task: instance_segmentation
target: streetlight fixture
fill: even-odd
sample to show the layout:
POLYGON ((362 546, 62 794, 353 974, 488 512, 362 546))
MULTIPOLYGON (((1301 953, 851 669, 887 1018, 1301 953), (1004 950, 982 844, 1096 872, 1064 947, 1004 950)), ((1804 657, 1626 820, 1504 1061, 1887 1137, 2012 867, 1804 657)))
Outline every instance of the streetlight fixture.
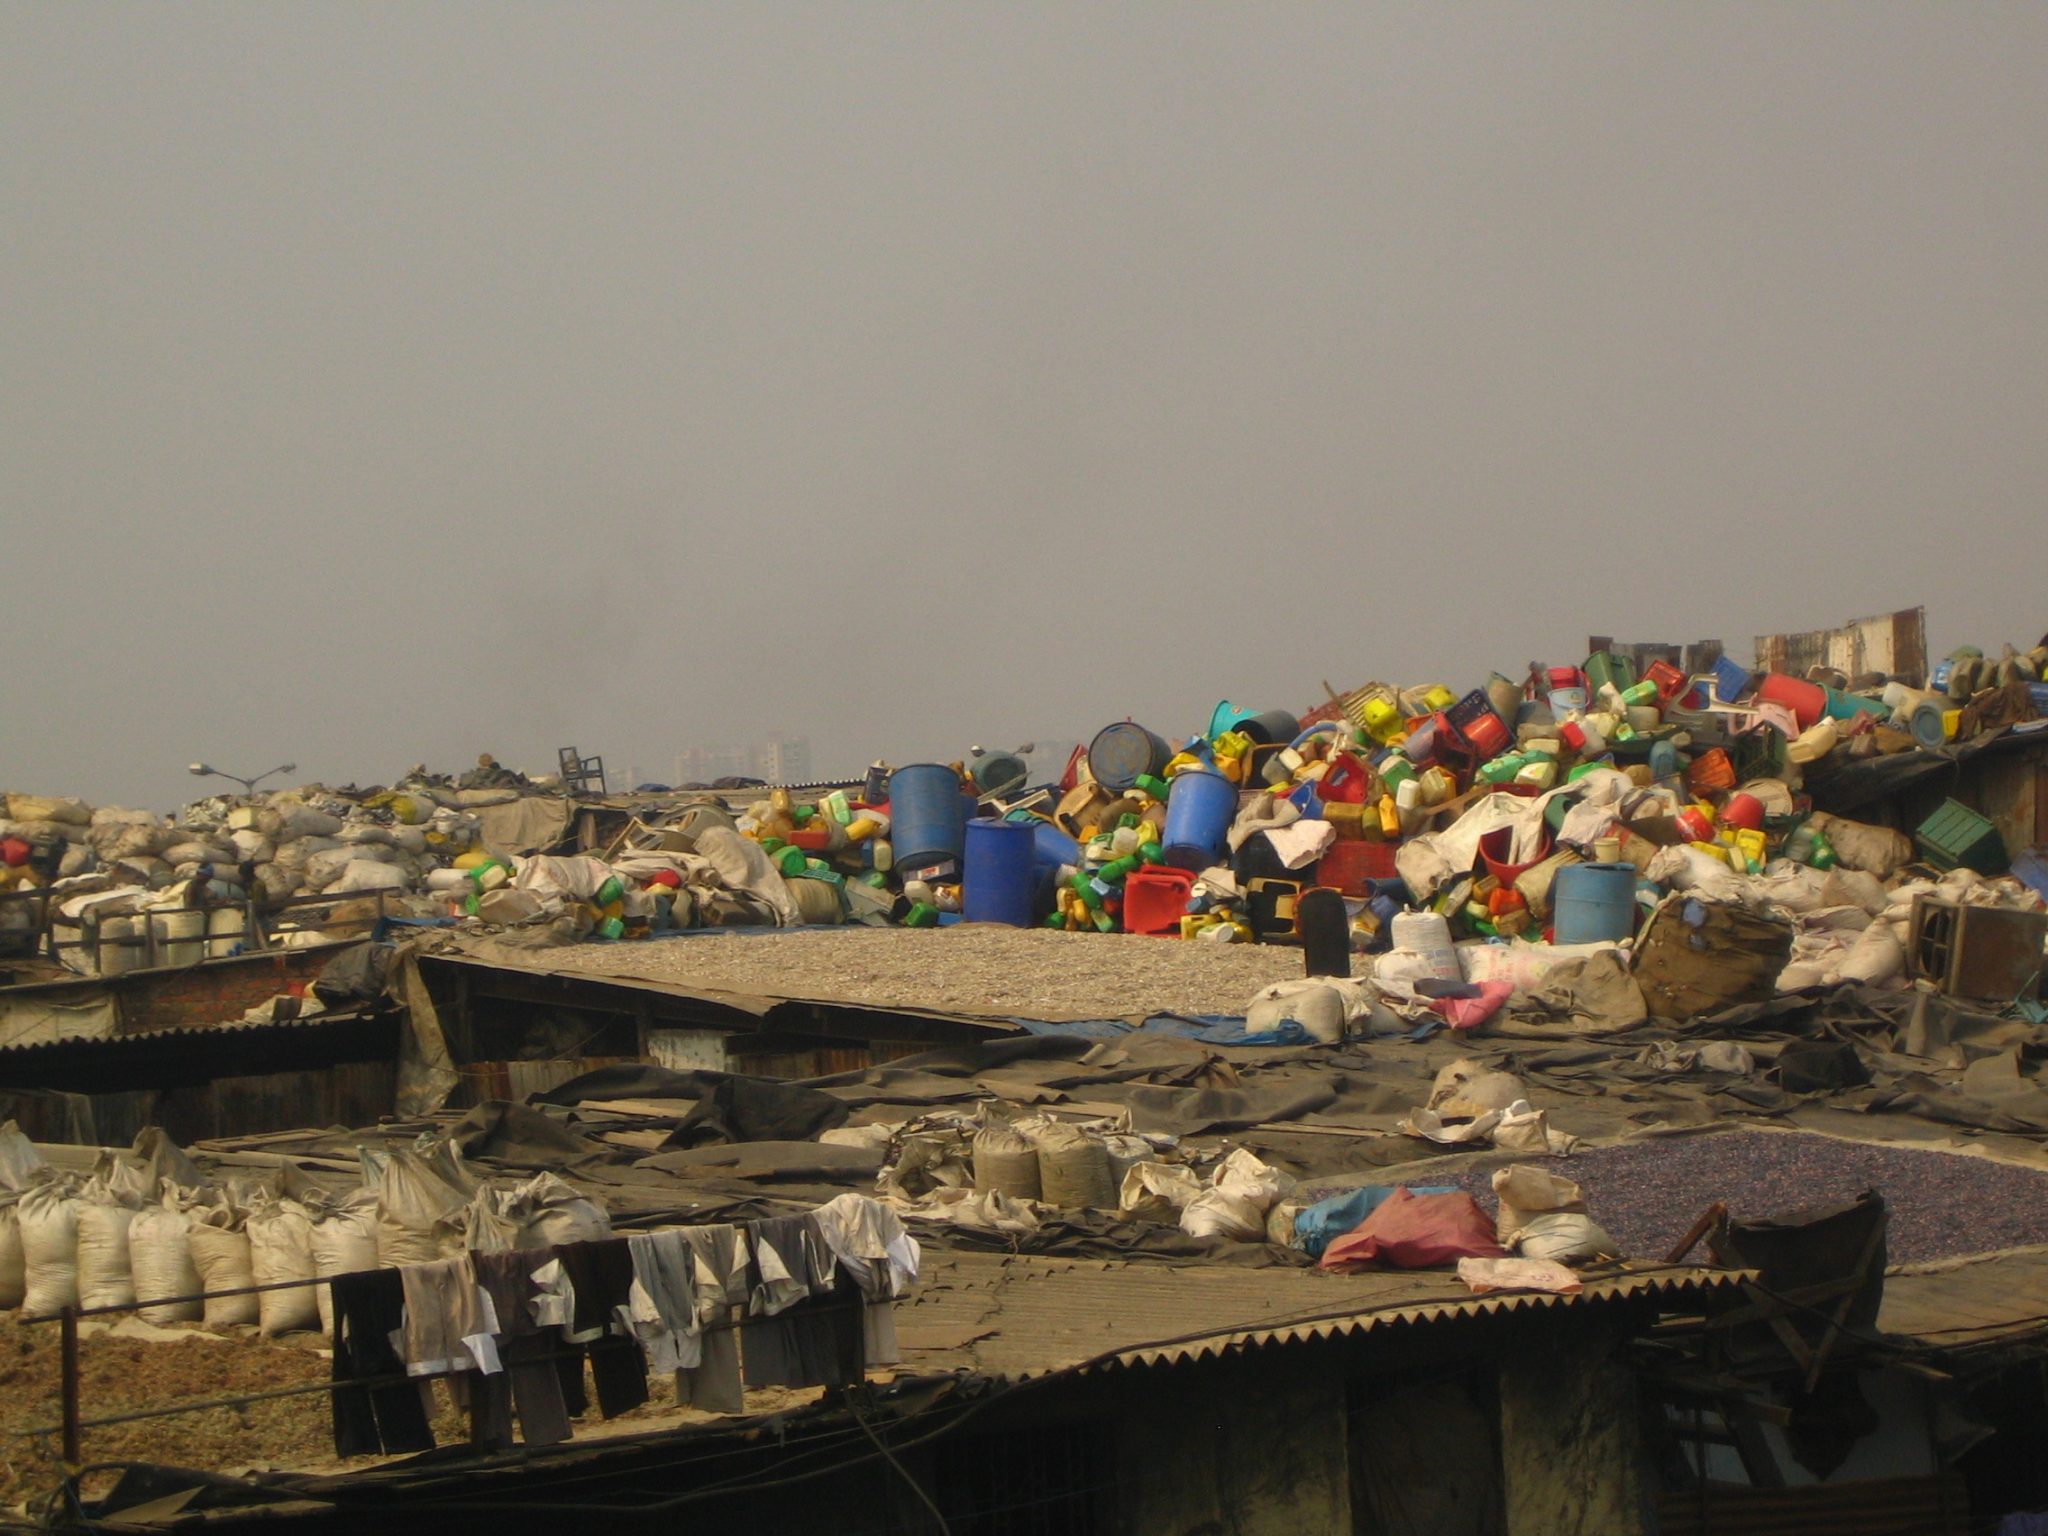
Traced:
POLYGON ((242 785, 247 793, 254 795, 255 785, 263 779, 276 774, 288 774, 296 771, 296 763, 287 762, 248 779, 219 770, 203 762, 195 762, 189 765, 188 771, 195 776, 213 776, 228 779, 242 785))

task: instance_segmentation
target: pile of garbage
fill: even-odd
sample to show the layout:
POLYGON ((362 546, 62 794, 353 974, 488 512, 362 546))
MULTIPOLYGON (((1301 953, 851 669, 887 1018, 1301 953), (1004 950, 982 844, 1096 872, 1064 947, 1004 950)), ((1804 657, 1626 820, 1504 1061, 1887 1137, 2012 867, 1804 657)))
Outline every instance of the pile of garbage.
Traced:
MULTIPOLYGON (((519 790, 404 787, 352 799, 311 785, 304 789, 202 799, 167 817, 139 809, 90 806, 76 799, 17 793, 6 795, 6 820, 0 823, 0 890, 48 892, 57 923, 82 937, 57 951, 64 963, 87 973, 116 974, 150 964, 183 965, 237 953, 250 944, 250 913, 276 909, 293 897, 388 897, 393 915, 428 915, 442 909, 426 896, 471 881, 498 858, 483 845, 477 810, 519 799, 519 790)), ((27 903, 0 903, 0 926, 20 936, 36 919, 27 903)), ((309 944, 326 938, 317 922, 308 922, 280 942, 309 944)))
POLYGON ((42 1317, 70 1307, 116 1307, 161 1297, 139 1311, 146 1323, 201 1322, 210 1329, 250 1324, 267 1337, 311 1329, 333 1332, 329 1288, 288 1283, 384 1267, 433 1262, 466 1252, 542 1248, 611 1236, 608 1214, 564 1181, 545 1171, 518 1183, 481 1178, 466 1167, 452 1142, 362 1154, 364 1183, 346 1191, 327 1190, 291 1170, 212 1181, 158 1130, 144 1131, 132 1151, 103 1150, 85 1177, 49 1166, 11 1120, 0 1126, 0 1307, 42 1317), (246 1294, 254 1286, 286 1287, 246 1294))
MULTIPOLYGON (((1269 1019, 1327 1039, 1378 1006, 1467 1026, 1532 993, 1554 963, 1584 961, 1599 981, 1598 951, 1655 937, 1658 904, 1673 896, 1741 907, 1783 923, 1761 938, 1780 986, 1883 981, 1901 973, 1915 898, 2039 911, 2040 893, 2005 877, 2009 858, 1992 823, 1953 801, 1910 835, 1819 812, 1803 786, 1816 766, 1934 746, 2034 719, 2048 704, 2048 646, 1992 660, 1966 648, 1922 679, 1754 674, 1725 657, 1700 676, 1607 649, 1567 667, 1532 664, 1521 683, 1495 672, 1477 689, 1370 684, 1302 715, 1219 704, 1199 733, 1172 740, 1130 720, 1109 724, 1072 755, 1058 781, 1031 787, 1017 753, 871 769, 864 783, 809 796, 775 787, 744 808, 712 796, 645 806, 605 855, 515 854, 482 837, 476 812, 534 789, 492 765, 453 783, 415 770, 395 789, 357 797, 313 789, 201 801, 172 817, 12 794, 0 832, 0 887, 45 887, 61 897, 59 917, 94 936, 65 955, 77 968, 104 972, 236 953, 261 905, 291 898, 373 896, 405 915, 486 928, 535 947, 724 926, 1003 924, 1230 942, 1305 942, 1304 916, 1340 897, 1351 949, 1378 958, 1371 994, 1257 999, 1269 1019)), ((27 909, 0 900, 0 926, 29 922, 27 909)), ((329 936, 308 924, 293 943, 329 936)))

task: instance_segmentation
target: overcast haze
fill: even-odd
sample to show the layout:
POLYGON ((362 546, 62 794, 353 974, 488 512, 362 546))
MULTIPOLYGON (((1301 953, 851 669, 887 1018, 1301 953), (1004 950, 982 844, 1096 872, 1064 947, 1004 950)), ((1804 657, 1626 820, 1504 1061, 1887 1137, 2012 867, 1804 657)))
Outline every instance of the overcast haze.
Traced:
POLYGON ((1731 641, 1925 602, 1933 645, 2031 643, 2048 627, 2048 6, 519 6, 0 5, 0 496, 8 614, 0 785, 166 807, 191 797, 190 759, 365 784, 491 752, 538 771, 564 742, 666 779, 678 747, 807 733, 821 770, 1090 732, 1130 713, 1170 735, 1200 728, 1217 697, 1296 708, 1371 677, 1472 686, 1491 668, 1581 657, 1586 634, 1731 641))

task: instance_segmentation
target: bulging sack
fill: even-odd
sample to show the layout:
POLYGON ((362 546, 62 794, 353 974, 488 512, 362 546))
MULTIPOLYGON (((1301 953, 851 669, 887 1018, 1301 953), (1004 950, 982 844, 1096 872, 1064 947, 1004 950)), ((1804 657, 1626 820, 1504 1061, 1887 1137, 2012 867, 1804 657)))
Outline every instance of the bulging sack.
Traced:
POLYGON ((133 1214, 129 1229, 129 1252, 136 1299, 144 1303, 137 1314, 145 1321, 158 1326, 198 1320, 204 1315, 202 1301, 170 1302, 161 1299, 197 1295, 203 1284, 191 1256, 188 1216, 175 1204, 168 1201, 133 1214))
POLYGON ((1183 1211, 1203 1193, 1202 1186, 1193 1171, 1185 1166, 1154 1161, 1137 1164, 1125 1173, 1120 1189, 1118 1207, 1120 1214, 1130 1218, 1166 1224, 1178 1224, 1183 1211))
POLYGON ((1254 1200, 1212 1186, 1196 1195, 1181 1212, 1179 1225, 1183 1231, 1194 1237, 1212 1237, 1248 1243, 1262 1239, 1265 1233, 1265 1214, 1254 1200))
POLYGON ((25 1265, 17 1209, 18 1196, 12 1191, 0 1191, 0 1311, 21 1307, 25 1291, 25 1265))
POLYGON ((203 1313, 204 1324, 209 1330, 241 1325, 257 1325, 260 1321, 258 1298, 254 1294, 222 1295, 213 1293, 245 1290, 255 1284, 250 1238, 244 1229, 214 1224, 235 1219, 234 1213, 223 1207, 204 1214, 194 1212, 188 1228, 189 1253, 206 1295, 203 1313))
POLYGON ((131 1207, 102 1198, 82 1198, 77 1205, 77 1266, 79 1305, 85 1309, 131 1305, 137 1298, 131 1267, 129 1228, 136 1213, 131 1207))
MULTIPOLYGON (((368 1190, 357 1190, 313 1215, 309 1239, 315 1274, 323 1278, 379 1268, 375 1195, 368 1190)), ((315 1288, 315 1303, 323 1333, 332 1336, 333 1326, 331 1287, 322 1285, 315 1288)))
POLYGON ((980 1192, 997 1192, 1011 1199, 1037 1201, 1043 1197, 1037 1149, 1027 1137, 1008 1125, 992 1125, 978 1132, 973 1141, 974 1188, 980 1192))
POLYGON ((1117 1204, 1117 1189, 1107 1148, 1099 1137, 1068 1124, 1053 1122, 1035 1134, 1042 1199, 1047 1203, 1070 1209, 1113 1209, 1117 1204))
MULTIPOLYGON (((282 1199, 251 1212, 246 1222, 253 1282, 259 1286, 314 1279, 316 1273, 311 1248, 311 1221, 303 1206, 292 1200, 282 1199)), ((286 1289, 260 1292, 257 1297, 259 1329, 266 1338, 316 1328, 321 1324, 313 1285, 296 1285, 286 1289)))
POLYGON ((47 1316, 79 1303, 77 1263, 77 1200, 67 1185, 52 1179, 24 1191, 16 1205, 24 1268, 23 1312, 31 1316, 47 1316))

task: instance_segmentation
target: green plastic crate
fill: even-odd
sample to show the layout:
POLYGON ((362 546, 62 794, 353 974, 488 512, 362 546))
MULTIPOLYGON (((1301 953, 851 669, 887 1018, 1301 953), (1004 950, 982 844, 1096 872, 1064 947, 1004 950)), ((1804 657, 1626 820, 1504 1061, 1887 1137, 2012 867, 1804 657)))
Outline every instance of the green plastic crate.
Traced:
POLYGON ((2009 866, 2008 852, 1995 825, 1986 818, 1951 798, 1915 830, 1916 846, 1927 861, 1944 870, 1965 867, 1985 876, 2003 874, 2009 866))

